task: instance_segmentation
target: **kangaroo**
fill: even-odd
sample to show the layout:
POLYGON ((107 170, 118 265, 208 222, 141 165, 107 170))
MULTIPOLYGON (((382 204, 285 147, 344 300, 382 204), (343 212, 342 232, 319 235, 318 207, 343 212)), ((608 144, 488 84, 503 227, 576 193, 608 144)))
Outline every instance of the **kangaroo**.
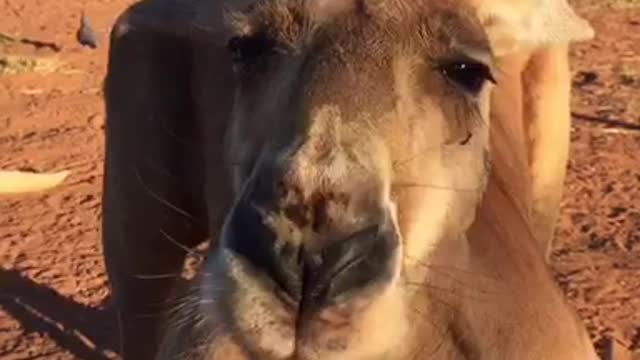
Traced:
POLYGON ((275 0, 180 1, 148 0, 130 6, 118 19, 112 31, 105 95, 107 117, 103 220, 103 245, 112 294, 117 306, 124 359, 292 359, 296 360, 391 359, 598 359, 584 327, 558 291, 545 263, 561 193, 568 142, 568 43, 590 38, 593 30, 562 1, 275 0), (199 275, 186 285, 178 281, 186 253, 206 239, 211 246, 199 275))

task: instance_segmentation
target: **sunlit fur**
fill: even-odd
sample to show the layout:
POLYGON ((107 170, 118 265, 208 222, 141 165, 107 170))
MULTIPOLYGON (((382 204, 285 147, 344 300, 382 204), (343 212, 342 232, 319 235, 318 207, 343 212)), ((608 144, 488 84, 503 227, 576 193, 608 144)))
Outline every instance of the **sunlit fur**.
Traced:
MULTIPOLYGON (((351 6, 309 8, 304 1, 257 0, 251 10, 229 16, 233 36, 265 32, 279 47, 280 54, 238 72, 231 119, 225 137, 225 160, 235 198, 240 197, 266 166, 283 170, 286 182, 299 186, 299 201, 306 203, 314 193, 339 192, 351 196, 354 206, 330 208, 336 231, 366 221, 380 209, 387 210, 402 242, 395 275, 387 285, 358 297, 345 309, 334 309, 298 329, 294 313, 285 309, 262 277, 249 270, 243 260, 214 241, 203 270, 168 316, 158 359, 294 359, 298 360, 511 358, 516 359, 596 359, 586 333, 553 284, 530 228, 527 161, 517 154, 522 147, 506 117, 496 116, 490 83, 478 94, 469 94, 449 81, 437 68, 443 61, 465 57, 494 67, 499 89, 509 88, 501 74, 501 59, 493 60, 491 39, 484 36, 483 25, 475 20, 473 9, 452 1, 426 3, 402 0, 353 1, 351 6)), ((212 234, 230 207, 215 204, 224 202, 216 183, 207 182, 209 228, 212 234)), ((293 228, 287 217, 267 209, 264 220, 272 229, 293 228)), ((296 228, 304 245, 322 247, 311 231, 296 228)), ((111 252, 110 278, 117 279, 115 254, 111 252)), ((121 305, 132 300, 117 283, 121 305)), ((194 86, 196 100, 212 95, 194 86)), ((220 177, 221 163, 206 170, 220 177)), ((116 74, 109 94, 115 94, 116 74)), ((107 236, 105 243, 115 249, 107 236)))

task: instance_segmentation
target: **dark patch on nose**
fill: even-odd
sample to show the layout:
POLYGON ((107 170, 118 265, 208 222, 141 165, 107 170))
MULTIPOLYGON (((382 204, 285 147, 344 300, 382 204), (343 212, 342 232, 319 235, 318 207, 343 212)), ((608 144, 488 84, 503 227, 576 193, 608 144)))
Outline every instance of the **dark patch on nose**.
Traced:
POLYGON ((368 14, 368 10, 366 0, 356 0, 355 4, 356 14, 364 16, 367 16, 368 14))
POLYGON ((306 200, 299 187, 280 181, 276 184, 275 191, 275 201, 282 210, 287 219, 288 219, 300 228, 305 228, 309 227, 316 233, 321 233, 329 228, 332 223, 329 208, 332 204, 345 208, 349 205, 349 197, 344 193, 338 193, 330 191, 317 191, 312 193, 306 200))
POLYGON ((311 204, 314 213, 312 226, 312 230, 317 233, 318 233, 329 224, 330 221, 328 211, 327 212, 328 200, 326 196, 317 195, 312 197, 311 204))

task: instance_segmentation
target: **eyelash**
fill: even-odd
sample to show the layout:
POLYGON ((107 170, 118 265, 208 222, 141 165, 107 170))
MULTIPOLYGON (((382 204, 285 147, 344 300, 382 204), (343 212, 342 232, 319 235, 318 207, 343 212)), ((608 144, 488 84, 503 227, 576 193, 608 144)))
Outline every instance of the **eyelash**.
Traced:
POLYGON ((496 83, 496 81, 488 66, 479 62, 467 60, 463 60, 461 61, 451 61, 438 66, 438 70, 444 77, 455 85, 474 96, 477 96, 487 82, 496 83))

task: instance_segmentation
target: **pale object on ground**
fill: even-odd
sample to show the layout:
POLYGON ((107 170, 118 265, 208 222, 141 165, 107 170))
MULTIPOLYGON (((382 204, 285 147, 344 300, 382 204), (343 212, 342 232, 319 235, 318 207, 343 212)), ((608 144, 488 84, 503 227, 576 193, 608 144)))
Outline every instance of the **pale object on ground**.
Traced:
POLYGON ((15 194, 42 191, 52 188, 62 183, 69 173, 67 170, 54 173, 35 173, 20 171, 6 171, 0 170, 0 194, 15 194))

